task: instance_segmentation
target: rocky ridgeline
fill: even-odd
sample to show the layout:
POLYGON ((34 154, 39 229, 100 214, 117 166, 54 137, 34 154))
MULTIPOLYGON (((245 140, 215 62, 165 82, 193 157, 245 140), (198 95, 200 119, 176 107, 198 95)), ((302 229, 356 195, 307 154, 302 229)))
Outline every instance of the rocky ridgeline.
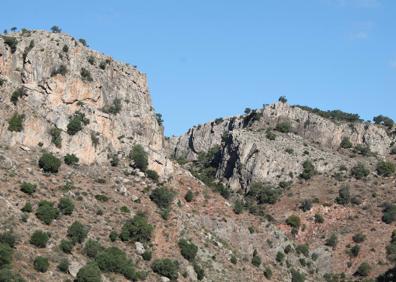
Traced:
POLYGON ((252 182, 259 181, 278 183, 282 181, 291 181, 302 172, 302 165, 305 160, 312 160, 318 173, 330 173, 338 170, 341 165, 348 167, 354 165, 354 161, 344 154, 338 152, 341 143, 344 138, 348 138, 354 147, 359 144, 366 146, 380 157, 388 154, 393 141, 384 128, 373 124, 361 122, 338 122, 325 118, 296 106, 290 106, 286 103, 280 102, 242 116, 216 120, 210 123, 193 127, 185 135, 171 138, 168 145, 168 154, 177 159, 196 160, 199 154, 207 152, 211 148, 219 146, 222 154, 216 177, 226 183, 234 190, 248 187, 252 182), (283 123, 289 124, 290 128, 287 133, 276 132, 276 127, 283 123))
POLYGON ((83 164, 106 163, 113 155, 124 156, 130 151, 132 144, 142 144, 150 153, 150 167, 162 175, 168 173, 171 168, 163 153, 163 130, 156 118, 156 114, 153 109, 148 89, 146 76, 133 67, 114 61, 109 57, 87 48, 85 42, 80 42, 65 34, 42 31, 26 31, 10 34, 6 37, 0 37, 0 117, 0 142, 10 146, 21 145, 29 147, 41 147, 60 155, 75 154, 83 164), (75 116, 81 121, 75 121, 73 129, 67 128, 75 116), (9 129, 11 121, 15 128, 9 129))

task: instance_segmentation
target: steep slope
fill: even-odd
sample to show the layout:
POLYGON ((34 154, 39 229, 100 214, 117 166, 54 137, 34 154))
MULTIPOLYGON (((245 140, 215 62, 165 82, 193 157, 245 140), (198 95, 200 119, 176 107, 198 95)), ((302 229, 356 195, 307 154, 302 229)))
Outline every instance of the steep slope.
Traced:
POLYGON ((382 157, 388 154, 395 139, 379 126, 358 121, 353 122, 335 121, 325 118, 296 106, 290 106, 286 103, 280 102, 242 116, 222 119, 192 128, 185 135, 171 138, 168 145, 168 154, 177 159, 196 160, 199 154, 208 152, 208 150, 217 146, 221 153, 221 160, 217 170, 216 177, 234 190, 245 189, 253 182, 265 181, 276 183, 283 181, 293 181, 303 170, 303 162, 307 160, 313 161, 318 172, 323 173, 333 173, 342 165, 351 167, 357 163, 350 160, 345 154, 337 152, 344 137, 351 141, 351 146, 361 145, 368 147, 370 151, 382 157))
POLYGON ((108 162, 112 155, 126 155, 132 144, 142 144, 149 150, 152 167, 162 174, 166 172, 167 160, 162 158, 163 132, 152 106, 147 84, 146 76, 133 67, 113 61, 110 57, 88 49, 84 44, 65 34, 42 31, 25 31, 0 37, 0 76, 1 82, 0 127, 0 141, 11 146, 18 144, 33 147, 41 147, 63 155, 73 153, 85 164, 108 162), (69 123, 78 112, 85 116, 87 125, 81 122, 68 130, 69 123), (9 130, 9 122, 17 113, 22 121, 20 129, 9 130))

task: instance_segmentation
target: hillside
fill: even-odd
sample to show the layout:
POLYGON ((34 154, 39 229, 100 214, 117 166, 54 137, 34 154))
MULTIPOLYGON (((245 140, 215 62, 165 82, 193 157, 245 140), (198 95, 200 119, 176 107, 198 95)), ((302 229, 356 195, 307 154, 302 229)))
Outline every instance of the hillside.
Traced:
MULTIPOLYGON (((164 138, 161 117, 154 111, 145 76, 135 68, 115 61, 110 57, 89 49, 85 40, 77 40, 62 32, 23 31, 0 36, 0 281, 178 281, 358 281, 368 278, 374 279, 392 268, 396 253, 389 247, 396 220, 395 171, 395 127, 379 121, 375 124, 361 121, 357 116, 339 112, 325 112, 305 107, 288 105, 285 99, 259 110, 247 110, 242 116, 220 119, 194 127, 180 137, 164 138)), ((394 281, 388 278, 377 281, 394 281)))

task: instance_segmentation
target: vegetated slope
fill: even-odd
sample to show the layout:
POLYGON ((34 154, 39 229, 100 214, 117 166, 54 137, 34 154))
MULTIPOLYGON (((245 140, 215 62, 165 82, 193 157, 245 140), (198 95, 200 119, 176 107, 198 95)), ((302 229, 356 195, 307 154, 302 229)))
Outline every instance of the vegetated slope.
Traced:
MULTIPOLYGON (((359 280, 366 276, 377 277, 392 267, 394 251, 390 242, 394 228, 395 178, 395 134, 393 120, 380 116, 375 118, 375 124, 361 121, 358 116, 337 111, 327 112, 300 106, 289 106, 284 99, 278 103, 266 106, 261 110, 246 110, 243 116, 216 120, 207 124, 196 126, 180 137, 172 137, 169 141, 168 153, 197 177, 231 201, 238 212, 247 211, 257 215, 264 214, 295 243, 312 252, 323 280, 344 279, 359 280), (390 120, 386 125, 381 123, 383 119, 390 120)), ((303 259, 299 262, 304 266, 310 265, 303 259)))
POLYGON ((394 137, 391 127, 358 122, 356 116, 337 113, 328 114, 305 108, 288 106, 284 101, 236 118, 222 119, 193 129, 186 135, 164 142, 161 117, 153 111, 144 75, 135 69, 88 49, 84 40, 76 40, 62 33, 24 30, 0 38, 0 222, 0 281, 128 281, 132 280, 161 281, 319 281, 336 278, 331 274, 344 273, 348 279, 359 279, 364 276, 375 277, 391 268, 395 253, 391 240, 396 212, 393 189, 395 183, 392 158, 394 137), (354 238, 355 243, 349 247, 352 235, 364 233, 354 238), (168 158, 175 157, 181 166, 168 158))

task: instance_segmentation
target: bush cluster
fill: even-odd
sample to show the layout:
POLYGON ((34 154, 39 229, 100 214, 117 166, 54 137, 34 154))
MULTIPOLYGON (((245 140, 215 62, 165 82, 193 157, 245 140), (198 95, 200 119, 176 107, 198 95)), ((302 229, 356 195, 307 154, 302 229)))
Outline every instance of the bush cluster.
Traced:
POLYGON ((93 80, 92 76, 89 70, 85 69, 86 68, 81 68, 80 72, 81 78, 83 81, 88 82, 92 82, 93 80))
POLYGON ((88 239, 86 243, 85 242, 84 251, 85 255, 89 257, 90 258, 96 258, 101 251, 103 251, 104 248, 102 246, 99 241, 91 239, 88 239))
POLYGON ((8 120, 8 130, 12 132, 21 132, 23 129, 23 121, 25 117, 25 115, 24 114, 18 115, 20 114, 16 113, 8 120))
POLYGON ((74 209, 74 204, 72 200, 68 197, 64 197, 59 200, 58 208, 60 212, 64 215, 70 215, 73 213, 74 209))
POLYGON ((283 133, 289 133, 291 129, 291 123, 288 121, 284 121, 279 123, 276 125, 276 130, 283 133))
POLYGON ((23 88, 19 88, 15 90, 12 94, 10 100, 14 105, 17 105, 18 100, 24 96, 25 94, 25 92, 23 88))
POLYGON ((350 190, 349 186, 345 185, 346 186, 342 186, 339 190, 339 196, 335 199, 336 203, 342 205, 346 205, 350 203, 351 199, 350 190))
POLYGON ((79 158, 74 154, 67 154, 66 156, 65 154, 64 160, 65 164, 70 165, 68 166, 73 166, 78 164, 79 160, 79 158))
POLYGON ((83 129, 83 126, 89 124, 89 120, 85 117, 85 114, 78 111, 70 118, 68 125, 67 126, 67 133, 70 135, 74 135, 76 134, 83 129))
POLYGON ((305 160, 303 164, 303 171, 300 175, 300 177, 306 180, 308 180, 312 178, 316 173, 315 167, 311 161, 309 160, 305 160))
POLYGON ((177 261, 169 259, 159 259, 154 261, 151 267, 154 272, 162 276, 164 276, 172 280, 177 280, 178 276, 179 264, 177 261))
POLYGON ((180 239, 182 240, 179 240, 178 245, 180 249, 180 251, 183 257, 189 261, 193 261, 194 260, 196 256, 198 251, 198 247, 194 244, 184 239, 180 239))
POLYGON ((35 258, 34 263, 34 268, 36 271, 44 273, 47 272, 47 271, 49 267, 49 263, 48 258, 40 256, 39 256, 35 258))
POLYGON ((57 148, 61 148, 62 143, 61 132, 62 132, 59 128, 55 127, 54 127, 50 129, 51 141, 57 148))
POLYGON ((46 152, 42 154, 42 155, 40 158, 38 163, 40 168, 42 168, 44 172, 55 173, 57 173, 58 172, 61 165, 61 161, 51 153, 46 152))
POLYGON ((357 179, 362 179, 368 176, 370 172, 366 166, 362 163, 359 163, 351 169, 351 175, 357 179))
POLYGON ((36 192, 37 186, 36 184, 31 183, 27 182, 23 182, 20 187, 21 191, 29 195, 31 195, 36 192))
POLYGON ((140 213, 136 215, 131 219, 125 222, 122 228, 120 235, 120 239, 123 241, 132 241, 145 243, 150 241, 154 227, 148 223, 147 218, 144 214, 140 213))
POLYGON ((101 252, 96 256, 95 261, 100 269, 105 272, 109 272, 118 273, 124 275, 128 279, 132 280, 136 280, 137 276, 135 269, 135 267, 132 262, 123 251, 115 247, 111 247, 106 249, 101 252))
POLYGON ((135 166, 138 168, 142 171, 146 171, 148 166, 148 154, 146 153, 142 145, 136 144, 138 145, 134 145, 131 151, 129 156, 131 160, 133 160, 135 166))
POLYGON ((247 194, 248 197, 254 198, 257 202, 259 204, 274 204, 277 202, 281 195, 281 191, 275 187, 269 184, 262 183, 256 182, 258 183, 253 183, 250 187, 249 191, 247 194))
POLYGON ((388 177, 394 174, 396 169, 395 164, 391 162, 387 161, 380 161, 379 163, 378 161, 377 167, 376 169, 378 174, 381 176, 388 177))
POLYGON ((31 236, 30 241, 31 244, 39 248, 45 248, 49 239, 48 233, 40 230, 36 230, 31 236))
POLYGON ((121 99, 117 98, 115 98, 110 105, 106 105, 102 110, 103 112, 116 115, 117 114, 120 112, 121 112, 122 108, 121 99))
POLYGON ((59 215, 59 210, 53 206, 55 205, 49 201, 43 200, 39 202, 38 207, 36 211, 36 216, 39 220, 48 225, 50 225, 54 219, 57 219, 59 215))
POLYGON ((80 245, 84 241, 88 234, 88 228, 78 221, 76 221, 68 228, 67 233, 68 238, 72 241, 73 244, 80 243, 80 245))
POLYGON ((150 195, 150 199, 160 208, 162 209, 166 209, 170 208, 171 205, 175 196, 175 192, 168 188, 163 186, 158 188, 154 189, 150 195))

